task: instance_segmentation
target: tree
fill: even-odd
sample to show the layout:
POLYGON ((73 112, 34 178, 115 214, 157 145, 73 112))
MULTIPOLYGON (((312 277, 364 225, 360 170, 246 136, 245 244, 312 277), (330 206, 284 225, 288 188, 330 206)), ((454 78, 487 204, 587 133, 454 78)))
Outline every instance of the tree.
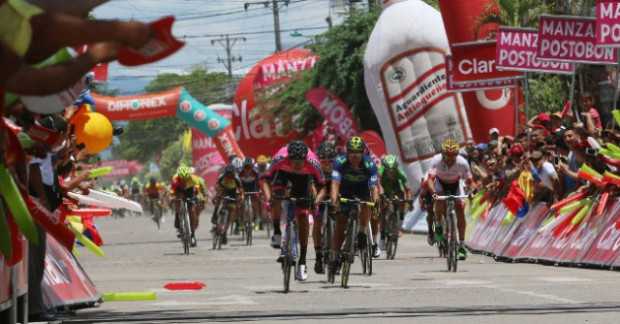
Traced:
MULTIPOLYGON (((139 121, 132 121, 128 123, 122 136, 120 144, 114 147, 114 153, 123 159, 136 160, 143 162, 159 158, 179 137, 187 127, 182 121, 175 117, 168 117, 155 120, 139 121)), ((184 87, 189 93, 202 103, 214 103, 229 100, 227 91, 232 82, 225 73, 210 73, 202 67, 195 67, 189 74, 183 75, 168 73, 159 75, 144 88, 148 92, 157 92, 180 86, 184 87)))

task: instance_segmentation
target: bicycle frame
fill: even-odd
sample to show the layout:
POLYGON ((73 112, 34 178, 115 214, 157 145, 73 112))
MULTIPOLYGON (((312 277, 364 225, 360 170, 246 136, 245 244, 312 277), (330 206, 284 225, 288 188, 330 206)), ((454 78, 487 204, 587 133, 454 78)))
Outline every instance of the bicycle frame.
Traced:
POLYGON ((442 222, 445 224, 444 231, 447 242, 447 261, 448 271, 455 272, 457 271, 458 258, 457 253, 457 225, 458 225, 455 205, 457 200, 464 199, 468 197, 464 195, 447 195, 445 196, 438 196, 434 198, 437 200, 446 201, 446 208, 442 222))

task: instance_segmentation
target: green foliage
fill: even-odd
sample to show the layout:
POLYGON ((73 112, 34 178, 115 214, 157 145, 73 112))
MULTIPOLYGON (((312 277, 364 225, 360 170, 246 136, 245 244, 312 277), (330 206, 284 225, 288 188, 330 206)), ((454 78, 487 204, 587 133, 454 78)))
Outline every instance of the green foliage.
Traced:
POLYGON ((321 118, 305 99, 305 93, 314 87, 323 86, 342 99, 351 109, 354 116, 359 122, 361 129, 373 129, 379 131, 379 126, 368 99, 365 89, 363 71, 363 59, 366 43, 380 14, 380 10, 374 10, 370 12, 356 11, 342 24, 319 36, 315 45, 309 46, 320 58, 314 69, 300 75, 287 86, 283 87, 267 98, 260 98, 258 105, 269 107, 272 113, 282 115, 299 115, 295 126, 302 126, 307 131, 311 130, 321 118))
MULTIPOLYGON (((120 138, 120 145, 114 146, 114 153, 122 159, 135 160, 146 162, 158 157, 175 142, 187 127, 182 121, 175 117, 169 117, 155 120, 139 121, 133 121, 129 122, 120 138)), ((148 92, 156 92, 168 90, 172 88, 182 86, 199 101, 206 104, 219 102, 226 99, 225 97, 227 88, 230 84, 230 80, 225 73, 209 73, 203 68, 197 67, 188 74, 182 75, 167 73, 159 75, 144 88, 148 92)))
POLYGON ((568 95, 569 84, 567 78, 565 77, 554 75, 539 75, 529 79, 530 91, 530 103, 528 113, 528 119, 541 112, 555 112, 561 110, 568 95))
POLYGON ((187 156, 183 154, 182 145, 182 141, 180 137, 178 140, 171 143, 168 147, 163 150, 159 163, 160 173, 162 179, 169 179, 175 174, 177 169, 181 162, 185 163, 187 165, 191 165, 191 157, 187 156))

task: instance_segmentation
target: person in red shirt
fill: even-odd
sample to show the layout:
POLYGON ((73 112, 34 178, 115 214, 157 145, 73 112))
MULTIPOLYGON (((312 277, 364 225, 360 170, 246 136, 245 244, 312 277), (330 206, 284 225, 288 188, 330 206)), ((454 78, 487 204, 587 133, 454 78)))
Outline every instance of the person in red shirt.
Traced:
POLYGON ((582 110, 581 114, 582 118, 582 122, 586 127, 590 133, 595 134, 601 131, 603 127, 600 115, 598 111, 594 106, 593 96, 588 92, 584 92, 582 96, 582 110))

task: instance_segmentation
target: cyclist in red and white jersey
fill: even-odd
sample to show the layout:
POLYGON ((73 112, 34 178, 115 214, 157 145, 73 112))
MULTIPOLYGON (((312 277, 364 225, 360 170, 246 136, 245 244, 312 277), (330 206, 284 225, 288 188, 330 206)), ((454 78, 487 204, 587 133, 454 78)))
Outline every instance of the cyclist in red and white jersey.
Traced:
MULTIPOLYGON (((442 144, 442 152, 431 159, 431 167, 428 173, 428 189, 433 197, 444 195, 460 195, 460 180, 464 181, 466 189, 469 187, 473 180, 467 160, 463 157, 459 155, 459 145, 457 141, 452 138, 447 138, 442 144)), ((466 251, 463 243, 465 235, 466 223, 464 215, 464 211, 463 204, 460 202, 456 204, 457 222, 460 243, 459 252, 459 258, 463 260, 466 258, 466 251)), ((439 225, 445 213, 446 205, 445 201, 434 200, 434 208, 437 222, 439 225)), ((442 233, 441 227, 437 226, 436 233, 442 233)), ((436 240, 442 240, 442 237, 436 237, 436 240)))

